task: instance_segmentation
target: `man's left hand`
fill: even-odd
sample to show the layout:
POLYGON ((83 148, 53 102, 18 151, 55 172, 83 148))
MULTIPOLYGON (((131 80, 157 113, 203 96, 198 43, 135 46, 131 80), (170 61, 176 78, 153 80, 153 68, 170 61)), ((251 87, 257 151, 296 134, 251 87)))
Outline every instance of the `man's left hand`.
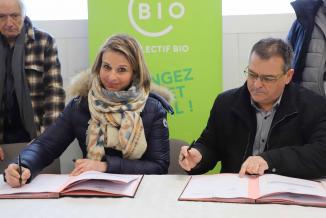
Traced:
POLYGON ((242 164, 239 174, 240 177, 244 176, 246 174, 263 175, 265 170, 266 170, 269 168, 267 162, 260 156, 249 156, 246 161, 242 164))

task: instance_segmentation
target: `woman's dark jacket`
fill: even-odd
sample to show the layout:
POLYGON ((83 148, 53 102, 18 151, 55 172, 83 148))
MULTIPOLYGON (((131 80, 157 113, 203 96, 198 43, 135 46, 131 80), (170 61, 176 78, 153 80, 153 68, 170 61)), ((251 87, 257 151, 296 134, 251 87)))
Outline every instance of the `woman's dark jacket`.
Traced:
MULTIPOLYGON (((266 173, 270 172, 282 175, 301 178, 317 178, 326 176, 326 99, 309 90, 291 83, 285 87, 280 104, 275 114, 267 140, 265 151, 260 155, 267 161, 269 168, 266 173)), ((203 156, 202 160, 190 173, 196 174, 205 172, 213 168, 219 160, 222 166, 221 172, 228 173, 238 173, 243 162, 250 156, 252 156, 253 145, 256 132, 256 116, 255 111, 250 102, 250 95, 246 85, 239 88, 224 92, 218 96, 211 111, 207 125, 194 147, 198 149, 203 156)))
MULTIPOLYGON (((166 110, 172 110, 168 103, 161 96, 151 93, 141 114, 147 142, 147 148, 141 159, 135 160, 123 159, 120 151, 109 149, 105 150, 106 154, 104 158, 108 165, 107 173, 132 174, 163 174, 167 173, 169 162, 169 134, 166 119, 167 114, 166 110)), ((91 118, 86 97, 77 97, 70 101, 63 112, 55 123, 48 128, 44 133, 25 149, 21 153, 22 164, 26 167, 30 169, 33 177, 54 160, 61 155, 74 139, 78 140, 84 159, 87 153, 86 136, 86 131, 88 127, 88 123, 91 118)))

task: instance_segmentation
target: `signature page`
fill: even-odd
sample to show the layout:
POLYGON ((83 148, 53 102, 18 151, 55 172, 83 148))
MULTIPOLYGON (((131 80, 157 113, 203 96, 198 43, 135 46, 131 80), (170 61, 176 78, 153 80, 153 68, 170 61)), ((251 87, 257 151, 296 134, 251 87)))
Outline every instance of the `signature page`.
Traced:
POLYGON ((103 173, 95 171, 88 171, 76 176, 70 176, 68 181, 63 185, 60 192, 62 196, 83 195, 89 195, 93 196, 98 195, 113 196, 134 196, 143 175, 116 174, 103 173))
POLYGON ((127 196, 132 197, 135 193, 142 178, 142 176, 138 175, 136 179, 126 183, 119 182, 107 180, 90 180, 82 182, 72 185, 68 188, 64 189, 64 190, 61 195, 102 195, 123 196, 127 196))
POLYGON ((68 177, 67 175, 44 174, 43 174, 36 176, 31 182, 31 183, 23 185, 23 186, 18 188, 14 188, 10 187, 7 183, 3 182, 0 183, 0 195, 17 194, 22 193, 45 193, 43 192, 52 193, 58 193, 60 189, 61 186, 67 181, 68 177))
POLYGON ((260 192, 260 196, 269 195, 269 194, 286 192, 289 193, 299 194, 312 195, 326 197, 326 192, 320 183, 318 182, 307 180, 294 178, 283 176, 272 174, 267 174, 265 175, 260 177, 259 180, 260 192))
POLYGON ((103 173, 96 171, 88 171, 76 176, 69 176, 69 180, 62 186, 62 190, 64 190, 76 185, 76 184, 81 183, 88 180, 101 180, 110 181, 116 183, 120 183, 125 184, 135 180, 143 176, 141 175, 137 175, 119 174, 115 174, 103 173))
POLYGON ((180 200, 185 200, 189 199, 198 200, 203 199, 201 200, 216 198, 225 199, 244 198, 248 198, 248 187, 249 181, 247 177, 240 178, 238 174, 216 174, 214 175, 202 175, 192 176, 190 180, 185 189, 180 197, 180 200))

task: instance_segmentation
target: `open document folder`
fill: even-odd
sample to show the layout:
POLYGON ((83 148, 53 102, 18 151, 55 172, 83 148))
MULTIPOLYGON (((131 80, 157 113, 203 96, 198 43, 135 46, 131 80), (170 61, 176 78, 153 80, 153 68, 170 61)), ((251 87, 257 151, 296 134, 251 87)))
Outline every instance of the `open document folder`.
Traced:
POLYGON ((247 176, 240 178, 238 174, 216 174, 214 175, 204 175, 192 176, 188 182, 184 190, 178 200, 199 201, 234 202, 235 203, 269 203, 290 204, 326 207, 326 181, 313 181, 288 177, 272 174, 266 174, 262 176, 247 176))
POLYGON ((130 197, 134 197, 138 187, 142 179, 143 175, 110 174, 93 171, 88 171, 76 176, 70 176, 66 174, 41 174, 34 178, 31 183, 30 183, 18 188, 12 188, 6 183, 2 181, 0 183, 0 198, 58 198, 61 196, 99 196, 130 197))

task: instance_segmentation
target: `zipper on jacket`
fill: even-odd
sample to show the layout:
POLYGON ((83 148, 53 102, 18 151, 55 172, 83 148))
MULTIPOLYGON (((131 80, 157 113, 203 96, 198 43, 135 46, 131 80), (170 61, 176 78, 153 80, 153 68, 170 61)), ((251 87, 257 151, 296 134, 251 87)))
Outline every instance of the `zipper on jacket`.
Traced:
POLYGON ((242 163, 244 162, 246 157, 247 151, 249 147, 250 143, 250 137, 251 139, 250 135, 251 137, 251 133, 250 131, 248 136, 246 148, 243 156, 242 163))
POLYGON ((299 112, 294 112, 291 114, 285 115, 283 118, 275 123, 274 124, 270 129, 270 130, 268 134, 267 139, 266 146, 264 150, 268 150, 269 140, 271 133, 275 126, 282 122, 283 121, 287 118, 293 115, 298 113, 299 112))

